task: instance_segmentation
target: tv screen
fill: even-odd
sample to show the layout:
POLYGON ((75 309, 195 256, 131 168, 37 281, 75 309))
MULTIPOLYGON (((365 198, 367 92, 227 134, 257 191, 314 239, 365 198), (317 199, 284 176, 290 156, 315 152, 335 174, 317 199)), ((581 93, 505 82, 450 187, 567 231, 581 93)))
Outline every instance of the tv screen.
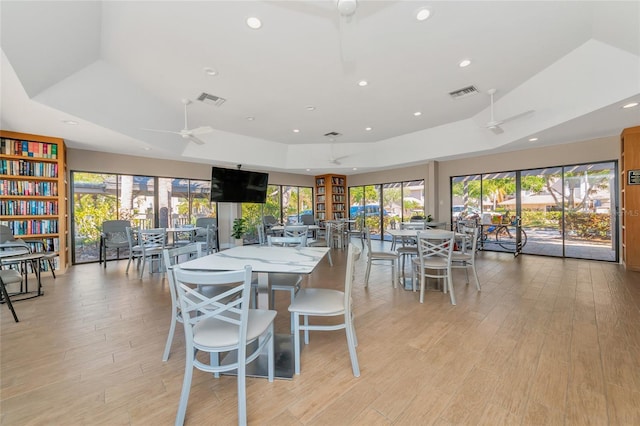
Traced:
POLYGON ((268 183, 268 174, 266 173, 247 171, 236 169, 232 169, 212 167, 211 192, 210 198, 212 202, 240 202, 265 203, 268 183))

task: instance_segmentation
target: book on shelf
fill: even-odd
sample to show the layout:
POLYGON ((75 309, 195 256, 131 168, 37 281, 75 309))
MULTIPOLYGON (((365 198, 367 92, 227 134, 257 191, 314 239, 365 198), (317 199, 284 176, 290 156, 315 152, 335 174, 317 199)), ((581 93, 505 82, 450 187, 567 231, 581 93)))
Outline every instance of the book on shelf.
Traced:
POLYGON ((57 159, 57 144, 53 143, 40 142, 25 140, 18 140, 7 138, 0 138, 0 153, 5 155, 31 157, 32 158, 53 159, 57 159))

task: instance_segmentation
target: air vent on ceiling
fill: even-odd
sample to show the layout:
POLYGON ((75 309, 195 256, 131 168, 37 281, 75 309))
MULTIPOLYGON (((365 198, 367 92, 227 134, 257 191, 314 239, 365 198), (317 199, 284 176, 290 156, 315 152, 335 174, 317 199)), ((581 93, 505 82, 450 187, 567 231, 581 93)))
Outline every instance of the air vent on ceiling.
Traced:
POLYGON ((334 132, 329 132, 323 135, 325 136, 333 139, 338 137, 342 135, 341 134, 337 132, 333 131, 334 132))
POLYGON ((210 94, 204 92, 196 99, 210 105, 221 106, 226 100, 226 99, 210 94))
POLYGON ((479 91, 472 85, 449 93, 450 96, 455 99, 458 99, 470 96, 479 93, 479 91))

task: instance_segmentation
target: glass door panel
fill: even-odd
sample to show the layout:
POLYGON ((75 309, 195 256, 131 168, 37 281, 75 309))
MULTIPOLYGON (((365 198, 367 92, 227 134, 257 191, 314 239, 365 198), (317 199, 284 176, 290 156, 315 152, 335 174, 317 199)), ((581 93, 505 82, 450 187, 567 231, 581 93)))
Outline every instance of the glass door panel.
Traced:
POLYGON ((481 175, 468 175, 466 176, 453 177, 451 180, 451 204, 452 208, 451 215, 451 223, 455 226, 458 220, 469 218, 478 219, 481 209, 481 175))
MULTIPOLYGON (((92 173, 72 172, 71 182, 73 205, 71 228, 73 239, 73 263, 93 262, 99 260, 99 245, 102 228, 102 222, 106 220, 118 220, 118 200, 116 183, 117 183, 116 175, 92 173)), ((108 257, 114 254, 108 251, 108 257)))
POLYGON ((516 196, 516 172, 503 172, 497 173, 482 175, 482 208, 480 217, 482 228, 482 244, 485 249, 507 252, 516 253, 516 247, 517 235, 515 235, 515 227, 511 226, 512 219, 517 216, 515 200, 516 196))
POLYGON ((190 204, 190 223, 195 224, 197 218, 213 218, 217 217, 216 207, 216 203, 212 203, 210 200, 210 181, 191 180, 190 185, 189 196, 191 201, 190 204))
POLYGON ((562 219, 562 167, 529 170, 521 171, 521 192, 520 190, 522 228, 528 238, 522 249, 523 253, 553 256, 563 256, 563 241, 561 229, 562 219))
POLYGON ((612 162, 564 167, 564 224, 565 256, 588 259, 615 261, 617 257, 617 252, 613 237, 617 228, 615 213, 616 187, 615 183, 616 165, 612 162))
MULTIPOLYGON (((394 183, 383 184, 383 206, 385 215, 388 219, 384 221, 385 227, 385 231, 389 229, 398 229, 403 216, 402 189, 402 183, 398 182, 394 183)), ((385 240, 391 240, 390 236, 385 234, 385 240)))
POLYGON ((133 226, 142 229, 150 229, 156 227, 155 208, 155 178, 147 176, 139 176, 121 175, 119 177, 122 190, 121 197, 121 211, 130 211, 130 217, 133 226))

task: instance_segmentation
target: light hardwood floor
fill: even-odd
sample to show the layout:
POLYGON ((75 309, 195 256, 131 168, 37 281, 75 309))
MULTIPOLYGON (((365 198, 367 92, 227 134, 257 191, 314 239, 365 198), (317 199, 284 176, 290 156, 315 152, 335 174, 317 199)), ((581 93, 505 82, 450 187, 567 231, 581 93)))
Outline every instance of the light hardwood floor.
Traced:
MULTIPOLYGON (((373 266, 369 288, 363 288, 364 257, 359 261, 354 292, 361 378, 352 377, 344 332, 312 332, 310 345, 302 351, 302 374, 290 380, 247 379, 248 422, 257 425, 428 425, 640 425, 640 273, 626 272, 616 264, 481 252, 478 263, 482 292, 464 283, 464 272, 453 272, 458 305, 451 307, 447 295, 434 291, 427 292, 424 304, 418 303, 418 293, 391 288, 389 266, 373 266)), ((76 266, 55 280, 45 275, 43 297, 14 304, 21 321, 15 325, 6 306, 1 306, 1 425, 168 425, 174 422, 184 370, 183 330, 179 325, 169 361, 161 362, 171 312, 167 281, 158 275, 139 280, 135 271, 125 276, 126 261, 110 262, 106 270, 96 264, 76 266)), ((185 421, 189 425, 232 425, 237 423, 235 377, 214 378, 196 370, 185 421)), ((344 252, 333 250, 334 268, 324 262, 304 283, 309 286, 341 286, 344 272, 344 252)), ((277 329, 288 330, 287 296, 279 293, 277 329)))

